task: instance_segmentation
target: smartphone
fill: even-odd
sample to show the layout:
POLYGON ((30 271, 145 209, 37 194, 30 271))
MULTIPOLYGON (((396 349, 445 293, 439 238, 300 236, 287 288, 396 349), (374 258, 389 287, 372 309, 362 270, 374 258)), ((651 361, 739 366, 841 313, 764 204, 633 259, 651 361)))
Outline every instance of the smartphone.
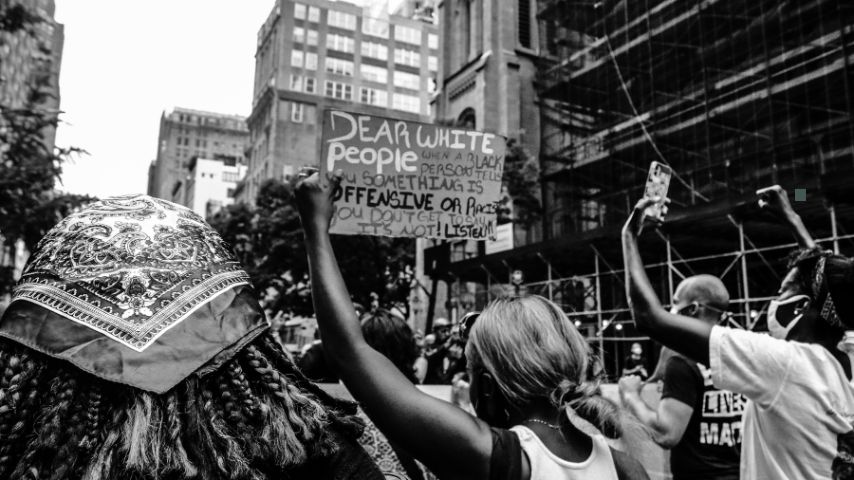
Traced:
POLYGON ((672 174, 672 168, 666 165, 653 160, 650 166, 647 182, 646 183, 644 196, 650 198, 659 197, 660 201, 648 206, 644 212, 644 217, 662 221, 667 210, 665 202, 672 174))

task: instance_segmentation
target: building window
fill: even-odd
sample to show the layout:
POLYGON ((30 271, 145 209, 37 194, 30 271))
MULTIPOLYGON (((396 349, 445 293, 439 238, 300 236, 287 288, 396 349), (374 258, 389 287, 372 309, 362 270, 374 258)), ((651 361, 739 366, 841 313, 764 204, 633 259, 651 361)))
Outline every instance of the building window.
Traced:
POLYGON ((531 40, 531 5, 530 0, 518 0, 517 8, 518 10, 518 37, 520 46, 527 48, 531 48, 532 41, 531 40))
POLYGON ((395 63, 416 67, 420 67, 420 54, 416 51, 404 49, 395 49, 395 63))
POLYGON ((306 40, 306 44, 312 46, 317 46, 318 44, 318 30, 308 29, 307 32, 306 40))
POLYGON ((382 60, 387 60, 388 56, 388 50, 387 46, 373 42, 363 41, 361 44, 361 55, 382 60))
POLYGON ((430 33, 432 34, 428 34, 428 48, 433 49, 438 49, 439 47, 439 38, 437 34, 434 34, 430 33))
POLYGON ((349 30, 355 30, 356 24, 356 16, 352 14, 347 13, 334 10, 328 10, 327 24, 331 26, 349 30))
POLYGON ((353 76, 354 70, 354 63, 351 61, 343 60, 335 58, 330 57, 326 57, 325 62, 326 62, 325 67, 327 72, 347 76, 353 76))
POLYGON ((352 85, 346 84, 339 82, 329 81, 325 81, 325 95, 329 97, 341 99, 346 100, 352 100, 352 85))
POLYGON ((293 34, 293 41, 299 43, 304 43, 305 31, 303 28, 299 27, 294 27, 293 34))
POLYGON ((362 32, 365 34, 385 39, 389 38, 389 26, 388 22, 383 21, 371 18, 363 17, 362 22, 362 32))
POLYGON ((420 99, 416 96, 400 94, 393 94, 393 108, 399 110, 411 112, 416 113, 420 113, 420 99))
POLYGON ((317 53, 307 52, 305 55, 305 68, 309 70, 317 70, 318 60, 317 53))
POLYGON ((421 44, 421 31, 413 28, 396 25, 395 28, 395 33, 394 37, 396 41, 419 45, 421 44))
POLYGON ((384 107, 388 107, 388 96, 386 91, 365 87, 360 87, 360 101, 366 104, 384 107))
POLYGON ((428 70, 432 72, 434 72, 438 71, 438 60, 436 56, 429 56, 428 59, 428 70))
POLYGON ((291 57, 291 67, 302 67, 304 63, 304 56, 302 50, 292 50, 291 57))
POLYGON ((305 77, 303 84, 303 91, 306 93, 316 93, 316 79, 312 77, 305 77))
POLYGON ((292 102, 291 105, 291 121, 297 123, 302 123, 304 116, 304 104, 296 102, 292 102))
POLYGON ((306 17, 306 5, 299 3, 295 3, 294 6, 294 17, 297 19, 305 19, 306 17))
POLYGON ((413 90, 420 90, 420 76, 404 72, 394 71, 394 85, 397 87, 405 88, 413 90))
POLYGON ((294 75, 292 74, 290 78, 290 90, 295 91, 302 91, 302 83, 303 77, 299 75, 294 75))
POLYGON ((308 20, 311 22, 318 23, 320 20, 320 9, 317 7, 309 7, 308 10, 308 20))
POLYGON ((326 38, 326 43, 327 49, 335 50, 344 52, 349 53, 354 53, 354 39, 349 37, 344 36, 335 34, 329 34, 326 38))
POLYGON ((370 81, 380 83, 387 83, 388 79, 388 73, 387 69, 370 65, 362 64, 360 67, 360 72, 362 79, 370 81))

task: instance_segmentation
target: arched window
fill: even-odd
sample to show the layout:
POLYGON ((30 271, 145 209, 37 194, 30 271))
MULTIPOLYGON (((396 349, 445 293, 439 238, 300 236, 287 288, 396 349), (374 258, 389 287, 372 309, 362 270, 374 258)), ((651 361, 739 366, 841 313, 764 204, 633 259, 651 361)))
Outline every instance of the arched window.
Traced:
POLYGON ((458 118, 457 123, 458 126, 469 130, 475 130, 477 127, 476 118, 476 114, 472 108, 467 108, 462 112, 458 118))

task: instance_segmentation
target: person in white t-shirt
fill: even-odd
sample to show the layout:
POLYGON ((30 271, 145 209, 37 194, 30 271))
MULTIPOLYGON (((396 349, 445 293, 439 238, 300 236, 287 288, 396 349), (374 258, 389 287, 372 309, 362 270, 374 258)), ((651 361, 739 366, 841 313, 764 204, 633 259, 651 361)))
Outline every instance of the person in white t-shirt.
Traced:
POLYGON ((854 330, 854 262, 850 259, 820 251, 789 204, 785 192, 777 186, 759 191, 760 205, 785 220, 795 234, 803 250, 793 260, 780 288, 778 298, 770 303, 767 317, 770 335, 712 325, 690 317, 670 313, 663 308, 646 275, 637 244, 638 232, 644 221, 643 210, 657 199, 643 199, 636 205, 622 232, 627 292, 633 316, 639 329, 670 348, 710 367, 715 387, 743 394, 749 399, 743 418, 741 468, 741 480, 835 480, 854 479, 854 384, 851 380, 851 360, 838 347, 847 330, 854 330))

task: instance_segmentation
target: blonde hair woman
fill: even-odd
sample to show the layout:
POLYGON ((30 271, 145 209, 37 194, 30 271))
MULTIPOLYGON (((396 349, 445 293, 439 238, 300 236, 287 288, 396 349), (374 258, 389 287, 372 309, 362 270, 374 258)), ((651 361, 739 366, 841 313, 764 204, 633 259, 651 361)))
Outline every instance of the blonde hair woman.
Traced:
POLYGON ((388 360, 366 344, 333 253, 328 232, 333 207, 331 195, 338 183, 336 178, 329 187, 321 187, 316 174, 300 183, 296 194, 306 237, 314 303, 322 336, 346 386, 383 433, 423 463, 440 478, 532 480, 648 478, 638 463, 609 448, 601 434, 588 435, 569 420, 573 413, 589 421, 610 437, 621 434, 613 406, 599 396, 595 378, 591 374, 591 356, 586 342, 558 306, 540 297, 498 301, 485 310, 472 328, 467 349, 471 380, 471 396, 477 419, 457 407, 422 393, 388 360))

